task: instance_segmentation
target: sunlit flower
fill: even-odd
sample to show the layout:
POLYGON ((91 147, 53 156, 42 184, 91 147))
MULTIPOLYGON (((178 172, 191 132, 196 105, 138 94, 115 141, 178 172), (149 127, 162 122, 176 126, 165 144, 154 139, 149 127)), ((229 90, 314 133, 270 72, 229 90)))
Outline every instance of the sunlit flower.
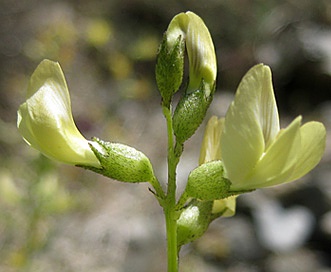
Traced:
POLYGON ((179 36, 184 38, 188 55, 189 63, 189 83, 187 91, 189 92, 197 90, 201 85, 202 79, 208 88, 206 95, 208 97, 215 83, 217 68, 216 58, 214 46, 208 29, 201 18, 192 12, 187 12, 185 13, 181 13, 175 16, 170 23, 167 32, 167 40, 170 47, 174 46, 179 36))
POLYGON ((27 143, 47 156, 55 160, 70 164, 77 164, 95 166, 99 166, 98 160, 90 148, 87 140, 81 134, 78 130, 74 122, 72 115, 69 93, 63 73, 59 64, 48 60, 44 60, 38 66, 31 77, 28 88, 26 101, 19 107, 18 114, 17 124, 19 131, 27 143))
POLYGON ((279 129, 279 118, 273 90, 271 72, 268 66, 260 64, 250 69, 240 83, 234 100, 230 106, 226 115, 220 140, 221 155, 225 170, 226 176, 231 182, 231 191, 248 190, 275 185, 295 180, 303 176, 316 166, 324 153, 326 138, 325 126, 318 122, 309 122, 301 126, 301 116, 297 117, 286 129, 279 129))

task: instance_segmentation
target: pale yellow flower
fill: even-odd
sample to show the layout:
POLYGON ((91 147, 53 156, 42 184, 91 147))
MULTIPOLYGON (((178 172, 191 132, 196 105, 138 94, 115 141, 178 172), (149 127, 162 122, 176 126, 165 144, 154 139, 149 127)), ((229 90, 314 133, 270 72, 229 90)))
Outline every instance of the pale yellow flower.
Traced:
POLYGON ((325 127, 320 122, 309 122, 301 126, 301 116, 297 117, 286 129, 280 129, 278 112, 273 90, 271 72, 268 66, 260 64, 250 69, 241 82, 237 90, 235 98, 230 106, 226 115, 220 141, 222 158, 227 178, 231 181, 231 191, 250 190, 275 185, 295 180, 303 176, 315 167, 321 159, 325 149, 326 135, 325 127))
POLYGON ((78 130, 74 122, 72 115, 69 93, 63 73, 59 64, 48 60, 43 60, 38 66, 31 77, 28 88, 26 101, 19 107, 18 114, 17 124, 19 131, 27 143, 48 157, 65 163, 74 165, 79 164, 83 165, 96 166, 100 165, 98 160, 90 148, 87 140, 81 134, 78 130))

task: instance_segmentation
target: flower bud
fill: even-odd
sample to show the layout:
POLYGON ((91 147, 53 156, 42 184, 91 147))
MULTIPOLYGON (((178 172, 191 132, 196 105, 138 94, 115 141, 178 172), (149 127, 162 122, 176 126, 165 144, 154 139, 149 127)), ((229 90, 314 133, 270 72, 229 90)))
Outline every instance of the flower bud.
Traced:
POLYGON ((181 145, 194 134, 196 130, 200 125, 212 100, 215 89, 215 85, 217 69, 216 58, 214 47, 209 31, 200 17, 191 12, 177 14, 170 23, 166 33, 167 45, 173 48, 178 42, 178 38, 182 37, 185 41, 188 56, 189 70, 189 82, 185 94, 180 100, 176 108, 173 118, 173 127, 177 142, 181 145))
POLYGON ((189 82, 187 92, 191 92, 197 90, 200 86, 202 81, 204 81, 206 86, 205 88, 206 96, 209 96, 213 91, 216 79, 217 67, 215 51, 213 43, 208 29, 201 18, 192 12, 188 12, 184 13, 181 13, 175 16, 170 23, 167 32, 167 41, 169 46, 171 47, 175 45, 179 36, 183 37, 185 41, 189 63, 189 82))
POLYGON ((126 182, 147 182, 151 181, 154 177, 152 166, 148 158, 141 152, 132 147, 123 144, 115 143, 105 142, 96 138, 94 138, 90 145, 91 149, 95 154, 101 164, 101 168, 85 167, 86 168, 108 177, 121 181, 126 182))

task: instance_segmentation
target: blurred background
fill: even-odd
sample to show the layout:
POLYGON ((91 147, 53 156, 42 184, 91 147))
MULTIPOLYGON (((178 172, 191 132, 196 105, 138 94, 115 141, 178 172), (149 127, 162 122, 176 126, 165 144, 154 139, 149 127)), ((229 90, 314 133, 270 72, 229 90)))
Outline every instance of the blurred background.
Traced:
MULTIPOLYGON (((166 270, 166 250, 164 221, 162 211, 145 184, 126 184, 113 181, 84 170, 56 163, 44 157, 24 143, 16 129, 16 111, 24 100, 29 77, 40 61, 45 58, 60 62, 67 79, 72 101, 73 113, 78 127, 87 138, 94 136, 131 145, 144 152, 151 160, 159 179, 165 183, 166 171, 166 150, 165 125, 160 106, 160 98, 155 83, 154 70, 156 53, 163 34, 173 16, 180 12, 190 10, 201 16, 211 32, 217 53, 219 69, 217 91, 208 115, 224 115, 242 76, 254 64, 262 62, 272 67, 276 98, 278 102, 282 126, 286 126, 297 115, 302 114, 304 122, 311 120, 322 121, 328 129, 327 148, 321 163, 309 175, 294 183, 258 191, 238 197, 238 213, 233 217, 214 221, 205 235, 195 242, 184 247, 181 253, 181 271, 268 272, 331 272, 331 148, 330 144, 331 120, 331 2, 327 0, 238 0, 234 1, 214 0, 157 1, 153 0, 66 0, 60 1, 42 0, 0 0, 0 271, 46 271, 149 272, 166 270)), ((204 127, 204 123, 195 136, 186 143, 184 155, 179 167, 179 190, 183 188, 188 172, 198 165, 199 148, 204 127)))

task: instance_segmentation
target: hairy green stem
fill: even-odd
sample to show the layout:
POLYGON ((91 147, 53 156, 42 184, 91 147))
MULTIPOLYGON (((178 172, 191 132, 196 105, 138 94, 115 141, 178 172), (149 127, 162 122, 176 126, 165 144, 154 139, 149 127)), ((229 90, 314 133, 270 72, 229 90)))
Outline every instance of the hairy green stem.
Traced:
POLYGON ((167 250, 168 268, 168 272, 178 272, 178 262, 177 241, 177 224, 175 216, 174 210, 173 206, 172 208, 167 206, 164 210, 165 214, 166 225, 167 245, 167 250))
POLYGON ((174 145, 174 137, 172 124, 172 120, 171 107, 167 107, 163 106, 163 113, 166 119, 167 124, 168 142, 168 182, 167 193, 165 201, 164 210, 166 223, 167 241, 168 267, 168 272, 178 272, 178 261, 177 238, 177 225, 176 202, 176 170, 179 160, 179 156, 175 154, 174 145))

